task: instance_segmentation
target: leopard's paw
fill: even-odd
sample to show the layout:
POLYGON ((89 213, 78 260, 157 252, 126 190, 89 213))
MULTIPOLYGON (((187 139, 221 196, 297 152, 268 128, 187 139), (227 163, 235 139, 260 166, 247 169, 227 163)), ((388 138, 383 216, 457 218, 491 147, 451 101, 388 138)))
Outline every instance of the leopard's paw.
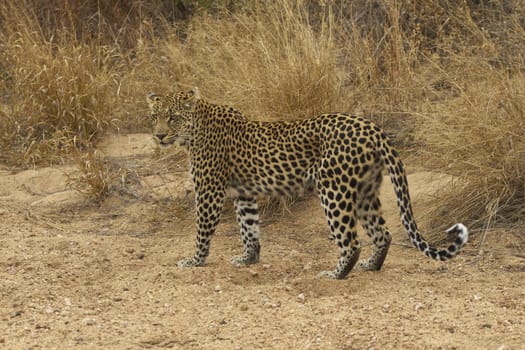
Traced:
POLYGON ((191 258, 187 258, 180 260, 177 264, 177 266, 180 268, 189 268, 193 267, 202 266, 204 265, 204 261, 202 261, 194 257, 189 257, 191 258))

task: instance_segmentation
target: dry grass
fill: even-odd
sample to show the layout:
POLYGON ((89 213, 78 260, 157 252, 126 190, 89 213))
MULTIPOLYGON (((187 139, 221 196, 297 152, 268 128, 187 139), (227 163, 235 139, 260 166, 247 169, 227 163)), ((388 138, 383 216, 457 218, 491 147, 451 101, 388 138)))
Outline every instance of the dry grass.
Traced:
MULTIPOLYGON (((221 103, 231 104, 256 117, 275 119, 306 116, 329 110, 342 103, 342 84, 345 74, 343 68, 338 62, 340 51, 336 49, 334 22, 333 14, 329 11, 313 14, 309 12, 304 0, 271 3, 255 2, 248 12, 240 11, 234 14, 226 12, 217 17, 203 13, 191 21, 184 41, 179 40, 179 31, 172 32, 169 39, 155 44, 159 58, 155 60, 164 73, 164 77, 159 81, 145 83, 153 89, 172 88, 181 82, 183 88, 197 84, 207 97, 221 103), (315 29, 311 22, 317 23, 315 29)), ((142 54, 151 54, 143 49, 142 54)))
MULTIPOLYGON (((231 104, 256 118, 269 120, 309 116, 317 113, 338 110, 356 112, 370 117, 386 128, 411 163, 451 174, 456 178, 455 185, 435 202, 428 216, 430 224, 458 219, 472 226, 482 227, 524 219, 524 117, 525 7, 522 0, 480 1, 368 1, 336 2, 299 0, 261 1, 197 1, 164 1, 121 3, 112 7, 96 1, 74 2, 64 9, 51 2, 21 0, 14 5, 5 1, 0 3, 0 160, 16 167, 23 167, 67 161, 68 157, 76 158, 80 171, 88 175, 81 181, 94 181, 92 196, 106 192, 103 172, 87 167, 85 149, 94 146, 101 135, 115 129, 146 130, 144 93, 198 85, 206 97, 219 103, 231 104)), ((95 157, 87 162, 94 165, 98 161, 95 157)))
POLYGON ((517 5, 513 10, 510 2, 495 2, 491 4, 484 4, 486 11, 482 14, 458 8, 452 13, 451 20, 461 24, 438 43, 436 53, 424 56, 421 66, 427 69, 426 75, 433 79, 427 100, 420 101, 414 139, 418 140, 417 153, 420 163, 433 170, 449 173, 456 178, 452 187, 446 188, 431 206, 428 217, 431 224, 442 225, 443 220, 464 221, 472 227, 487 229, 496 225, 524 221, 525 201, 525 77, 523 73, 525 48, 523 14, 523 7, 517 5))
POLYGON ((5 4, 0 9, 2 16, 2 29, 0 59, 6 77, 1 81, 2 101, 4 106, 2 122, 2 160, 21 166, 28 166, 57 161, 63 154, 62 150, 67 150, 72 142, 82 146, 91 142, 110 127, 116 119, 115 112, 119 103, 118 99, 119 83, 118 70, 122 64, 112 48, 108 46, 98 45, 94 42, 83 42, 76 40, 72 33, 58 30, 54 36, 47 38, 29 4, 22 3, 18 6, 5 4))
POLYGON ((457 220, 469 220, 471 226, 487 228, 497 223, 523 221, 525 212, 525 76, 521 73, 510 76, 501 72, 484 69, 476 66, 471 69, 484 74, 483 81, 464 87, 459 97, 447 102, 447 112, 442 104, 428 104, 429 113, 420 117, 416 138, 424 142, 419 149, 419 154, 429 168, 436 171, 445 171, 455 176, 454 186, 445 189, 429 214, 433 222, 442 221, 445 216, 457 220))
POLYGON ((127 167, 125 163, 102 155, 95 149, 90 149, 86 151, 80 151, 74 148, 72 152, 71 160, 76 166, 75 170, 66 173, 67 179, 67 186, 85 196, 87 200, 99 204, 105 200, 109 195, 115 192, 134 199, 144 197, 135 190, 140 183, 139 176, 136 169, 127 167))
POLYGON ((77 155, 73 158, 76 165, 77 171, 73 173, 67 174, 68 182, 68 186, 73 189, 84 195, 88 198, 96 202, 101 202, 109 195, 113 188, 113 185, 118 174, 96 151, 90 151, 83 153, 76 151, 77 155))

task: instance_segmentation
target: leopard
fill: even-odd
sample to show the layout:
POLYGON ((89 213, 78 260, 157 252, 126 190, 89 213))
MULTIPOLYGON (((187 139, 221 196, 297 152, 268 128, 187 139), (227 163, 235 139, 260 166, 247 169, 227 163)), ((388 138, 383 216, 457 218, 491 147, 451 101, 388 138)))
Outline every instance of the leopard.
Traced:
POLYGON ((194 187, 197 230, 194 255, 179 261, 177 265, 182 268, 204 266, 210 251, 210 244, 220 220, 225 201, 232 198, 243 247, 242 254, 232 257, 230 261, 234 266, 241 267, 256 263, 260 260, 260 220, 257 199, 263 196, 291 196, 304 190, 305 184, 313 183, 329 226, 329 238, 337 244, 339 254, 336 269, 319 272, 318 276, 333 279, 344 279, 353 268, 369 271, 378 271, 382 267, 393 239, 382 213, 379 191, 386 168, 393 186, 402 224, 411 242, 418 250, 431 259, 445 261, 454 258, 468 241, 469 230, 461 223, 454 224, 447 231, 454 241, 444 248, 439 248, 429 243, 418 228, 412 209, 406 171, 398 152, 384 130, 367 118, 346 113, 325 113, 309 118, 281 121, 261 121, 253 120, 231 106, 212 103, 202 97, 198 88, 176 91, 164 94, 148 93, 147 98, 152 124, 153 137, 160 146, 178 144, 187 149, 190 173, 194 187), (372 253, 368 258, 360 260, 361 244, 356 233, 359 222, 371 241, 372 253))

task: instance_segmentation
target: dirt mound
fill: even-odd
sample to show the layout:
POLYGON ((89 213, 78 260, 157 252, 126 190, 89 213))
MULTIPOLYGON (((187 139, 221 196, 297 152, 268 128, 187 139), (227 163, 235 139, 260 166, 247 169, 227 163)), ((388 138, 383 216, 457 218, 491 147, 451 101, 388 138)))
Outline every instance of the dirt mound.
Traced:
MULTIPOLYGON (((410 247, 400 224, 392 190, 387 179, 383 191, 383 204, 395 241, 381 272, 353 271, 345 281, 331 281, 314 277, 320 270, 332 268, 336 264, 337 249, 327 240, 328 230, 316 197, 306 197, 293 206, 290 213, 262 216, 262 256, 259 264, 239 269, 228 264, 229 257, 240 252, 241 246, 234 217, 226 213, 214 239, 208 265, 204 268, 178 269, 175 262, 193 252, 194 224, 189 183, 184 160, 175 156, 156 157, 148 135, 129 135, 109 138, 100 148, 105 156, 136 173, 138 179, 130 191, 114 193, 100 205, 94 205, 67 186, 67 175, 73 168, 45 168, 14 173, 0 169, 0 349, 41 348, 137 349, 146 348, 207 349, 525 349, 525 304, 523 242, 513 230, 489 232, 479 250, 480 238, 475 235, 464 254, 447 263, 431 261, 410 247)), ((429 173, 415 173, 409 176, 416 216, 421 218, 423 206, 448 179, 429 173)))

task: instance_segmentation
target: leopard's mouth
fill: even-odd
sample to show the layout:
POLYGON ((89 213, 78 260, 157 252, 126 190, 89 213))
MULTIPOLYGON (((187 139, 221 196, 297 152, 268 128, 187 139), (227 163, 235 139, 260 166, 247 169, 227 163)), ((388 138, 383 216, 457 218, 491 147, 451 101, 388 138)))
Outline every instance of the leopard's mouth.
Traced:
POLYGON ((153 136, 154 141, 160 146, 162 147, 166 147, 172 145, 174 141, 175 140, 167 139, 169 140, 161 139, 157 138, 159 137, 153 136))
POLYGON ((159 146, 163 147, 167 147, 172 145, 175 143, 183 144, 186 142, 180 142, 181 139, 180 138, 171 136, 172 137, 165 137, 161 139, 160 140, 157 136, 153 136, 153 138, 159 146))

